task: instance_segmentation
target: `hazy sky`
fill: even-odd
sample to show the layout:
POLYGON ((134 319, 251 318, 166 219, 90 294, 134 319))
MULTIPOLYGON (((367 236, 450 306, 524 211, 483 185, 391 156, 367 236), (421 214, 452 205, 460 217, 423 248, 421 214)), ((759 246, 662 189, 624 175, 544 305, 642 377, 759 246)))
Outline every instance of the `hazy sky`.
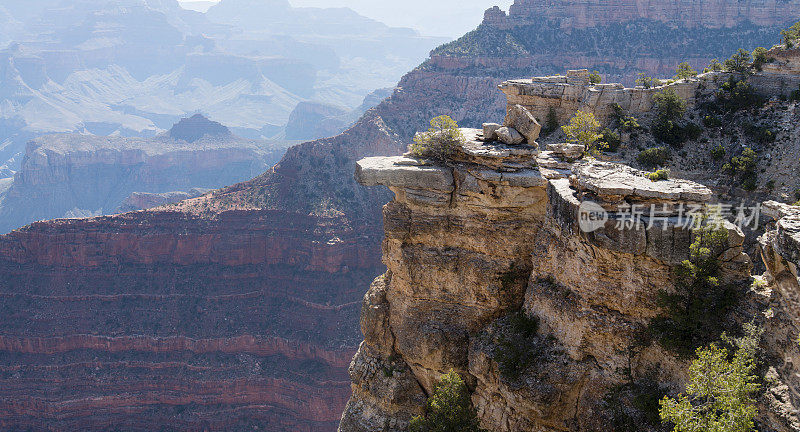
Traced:
POLYGON ((346 6, 351 8, 366 16, 376 19, 392 26, 412 27, 427 35, 458 37, 475 28, 482 21, 484 10, 496 5, 507 11, 513 0, 407 0, 401 1, 377 0, 289 0, 295 6, 308 6, 323 7, 346 6))
POLYGON ((380 21, 392 26, 411 27, 419 30, 422 34, 433 36, 458 37, 475 28, 482 21, 484 10, 496 5, 507 11, 513 0, 405 0, 401 1, 391 0, 289 0, 292 5, 300 7, 304 6, 321 7, 349 7, 366 16, 380 21))

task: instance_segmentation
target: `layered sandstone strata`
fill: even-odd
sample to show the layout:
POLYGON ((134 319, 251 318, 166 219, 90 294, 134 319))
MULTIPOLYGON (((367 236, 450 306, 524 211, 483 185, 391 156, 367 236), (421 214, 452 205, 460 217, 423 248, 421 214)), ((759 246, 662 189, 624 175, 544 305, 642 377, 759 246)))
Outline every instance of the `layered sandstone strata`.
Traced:
POLYGON ((665 1, 643 0, 623 0, 612 2, 600 0, 518 0, 510 8, 508 21, 510 25, 518 25, 535 20, 544 20, 559 23, 562 28, 584 28, 636 20, 648 20, 691 28, 695 27, 718 28, 733 27, 746 21, 759 26, 782 24, 789 18, 800 16, 800 3, 795 1, 775 0, 758 1, 748 0, 671 0, 665 1))
POLYGON ((517 0, 511 7, 508 15, 496 7, 486 12, 484 22, 478 29, 459 40, 433 51, 430 66, 444 70, 481 68, 497 77, 519 77, 549 74, 565 69, 589 68, 600 71, 609 82, 622 82, 631 86, 639 73, 656 77, 674 76, 676 66, 685 60, 700 71, 713 59, 726 59, 739 48, 753 49, 758 46, 771 47, 780 31, 793 24, 800 16, 800 0, 740 1, 705 0, 701 1, 675 0, 664 2, 633 0, 608 1, 602 0, 517 0))
MULTIPOLYGON (((375 282, 364 300, 361 325, 366 338, 351 366, 354 394, 343 417, 341 431, 369 431, 376 424, 392 425, 389 430, 402 430, 411 416, 420 412, 422 394, 430 394, 438 377, 452 368, 462 373, 473 390, 473 400, 484 427, 494 431, 538 430, 543 431, 572 430, 596 427, 602 419, 600 403, 606 391, 630 378, 657 373, 664 383, 680 384, 684 362, 654 346, 640 351, 631 350, 637 335, 657 313, 658 290, 671 288, 673 267, 687 257, 692 233, 677 222, 679 207, 708 203, 712 198, 711 190, 695 183, 679 180, 652 182, 642 172, 617 164, 594 162, 567 164, 570 170, 541 168, 554 154, 481 141, 477 131, 463 132, 470 139, 447 166, 404 157, 363 159, 355 175, 363 185, 388 185, 396 198, 384 208, 385 234, 382 257, 389 271, 375 282), (539 363, 516 380, 503 377, 494 358, 502 332, 502 317, 518 309, 541 320, 543 334, 551 338, 542 342, 539 363), (653 205, 668 212, 656 222, 643 218, 639 227, 623 227, 620 206, 625 205, 653 205), (606 221, 591 232, 580 229, 581 204, 587 202, 609 209, 606 221), (384 375, 369 370, 392 370, 384 375)), ((729 248, 724 254, 726 273, 732 281, 749 279, 750 260, 742 251, 743 234, 729 224, 729 248)))
MULTIPOLYGON (((587 70, 569 70, 565 74, 504 81, 498 87, 506 96, 506 110, 510 113, 515 105, 522 105, 541 121, 546 120, 552 111, 559 123, 564 124, 579 110, 592 113, 602 122, 606 123, 621 111, 636 116, 649 113, 654 109, 653 95, 665 91, 672 91, 687 103, 687 108, 693 108, 699 100, 713 95, 723 83, 731 79, 740 79, 738 75, 726 72, 707 72, 688 80, 669 81, 647 88, 641 86, 627 87, 619 83, 590 84, 587 70)), ((748 81, 756 92, 767 97, 788 96, 800 87, 800 51, 777 47, 770 50, 767 55, 772 60, 765 65, 762 71, 757 72, 748 77, 748 81)))
POLYGON ((228 211, 205 217, 175 211, 162 210, 89 220, 39 223, 0 238, 0 308, 3 312, 0 350, 0 430, 82 430, 93 429, 156 430, 166 425, 179 430, 239 430, 257 428, 280 431, 328 431, 336 429, 342 408, 350 394, 346 368, 358 344, 356 317, 362 288, 381 271, 376 249, 365 249, 378 240, 365 238, 363 232, 346 230, 347 222, 338 217, 323 218, 276 211, 228 211))

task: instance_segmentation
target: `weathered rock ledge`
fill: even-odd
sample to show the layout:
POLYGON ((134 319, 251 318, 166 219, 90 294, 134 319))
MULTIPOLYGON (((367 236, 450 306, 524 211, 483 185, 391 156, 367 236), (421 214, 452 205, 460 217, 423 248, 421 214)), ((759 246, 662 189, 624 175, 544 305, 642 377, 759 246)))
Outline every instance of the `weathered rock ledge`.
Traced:
MULTIPOLYGON (((354 394, 343 416, 340 431, 405 430, 411 416, 419 414, 438 377, 452 368, 464 374, 473 392, 473 400, 485 428, 495 431, 558 431, 591 428, 603 415, 593 415, 606 391, 626 379, 620 371, 627 370, 636 377, 657 372, 664 382, 676 385, 682 382, 684 362, 653 347, 635 353, 630 350, 636 335, 657 312, 658 290, 672 286, 671 276, 674 265, 687 257, 692 233, 678 224, 677 211, 682 206, 699 205, 714 200, 709 188, 685 180, 650 181, 643 172, 618 164, 588 160, 568 162, 559 154, 489 142, 476 133, 465 131, 470 138, 446 165, 409 157, 369 158, 357 162, 356 177, 361 184, 388 186, 396 198, 384 208, 385 234, 382 257, 389 271, 375 282, 364 300, 361 326, 366 338, 351 366, 354 394), (553 339, 535 370, 526 371, 518 382, 503 378, 493 357, 498 335, 496 319, 520 308, 541 321, 542 332, 553 339), (657 205, 669 213, 657 225, 642 217, 640 227, 620 226, 618 206, 657 205), (606 214, 600 224, 586 229, 581 218, 588 202, 606 214), (560 165, 557 169, 540 167, 539 163, 560 165)), ((731 239, 728 252, 732 278, 749 278, 750 260, 742 251, 743 234, 730 225, 731 239)))

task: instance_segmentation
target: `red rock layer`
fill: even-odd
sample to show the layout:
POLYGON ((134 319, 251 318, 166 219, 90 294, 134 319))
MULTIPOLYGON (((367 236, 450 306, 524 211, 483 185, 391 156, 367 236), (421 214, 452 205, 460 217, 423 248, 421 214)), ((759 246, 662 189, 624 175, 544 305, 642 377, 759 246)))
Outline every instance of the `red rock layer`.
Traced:
POLYGON ((86 220, 38 223, 0 238, 0 430, 36 429, 41 430, 158 430, 164 427, 180 430, 213 430, 334 431, 351 390, 346 370, 358 343, 357 317, 362 286, 382 270, 378 258, 379 238, 371 239, 353 230, 345 219, 255 209, 223 212, 209 216, 173 211, 155 211, 86 220))

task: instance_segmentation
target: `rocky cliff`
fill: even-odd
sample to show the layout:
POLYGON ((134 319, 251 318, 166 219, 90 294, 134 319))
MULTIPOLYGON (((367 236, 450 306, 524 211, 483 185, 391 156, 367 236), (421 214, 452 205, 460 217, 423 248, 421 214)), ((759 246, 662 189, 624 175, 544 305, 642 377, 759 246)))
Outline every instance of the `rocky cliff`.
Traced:
MULTIPOLYGON (((388 185, 395 193, 395 200, 384 208, 386 232, 382 253, 389 272, 375 281, 363 301, 362 324, 365 340, 349 369, 355 394, 343 416, 340 431, 404 430, 411 415, 420 414, 425 396, 431 394, 438 377, 452 368, 468 377, 474 403, 484 427, 491 431, 550 430, 599 430, 610 420, 602 405, 603 398, 613 387, 657 373, 658 381, 680 383, 682 360, 654 346, 635 352, 636 339, 657 312, 658 291, 670 286, 674 267, 687 257, 692 233, 675 225, 676 214, 663 215, 666 221, 638 229, 617 227, 619 216, 612 213, 603 228, 587 234, 579 228, 582 201, 589 200, 611 209, 621 202, 637 205, 651 204, 672 209, 709 202, 713 192, 699 184, 683 181, 652 182, 639 171, 603 162, 569 164, 548 170, 552 152, 515 154, 508 147, 477 144, 477 140, 464 146, 467 157, 450 167, 426 165, 403 157, 366 159, 360 162, 356 176, 364 185, 388 185), (503 318, 518 310, 539 320, 543 336, 530 347, 536 363, 513 380, 502 375, 497 359, 507 325, 503 318)), ((742 251, 743 236, 735 226, 729 226, 728 273, 733 280, 749 280, 749 259, 742 251)))
POLYGON ((674 0, 662 1, 640 0, 624 0, 612 3, 600 0, 519 0, 512 5, 509 12, 510 26, 533 22, 538 19, 554 21, 567 28, 586 28, 637 20, 646 20, 665 23, 686 28, 700 27, 705 28, 731 28, 748 21, 758 26, 768 26, 783 25, 788 17, 800 16, 800 4, 791 1, 779 0, 756 1, 740 0, 729 1, 717 0, 674 0))
MULTIPOLYGON (((552 55, 552 65, 535 66, 523 55, 504 55, 505 39, 477 33, 483 45, 497 47, 488 54, 465 54, 446 65, 437 58, 404 76, 391 96, 341 135, 292 147, 278 165, 255 179, 163 209, 85 220, 41 222, 0 238, 2 316, 22 319, 26 326, 11 323, 0 356, 6 384, 0 387, 0 396, 13 410, 0 418, 11 429, 90 429, 92 424, 112 423, 149 431, 167 423, 183 430, 225 430, 256 426, 273 430, 335 430, 349 391, 346 363, 362 339, 357 318, 363 294, 373 279, 387 269, 380 261, 381 206, 392 199, 387 190, 361 188, 352 178, 357 159, 401 154, 415 132, 426 128, 431 116, 449 114, 465 125, 477 126, 487 119, 500 120, 505 114, 506 100, 496 87, 505 78, 560 72, 577 60, 567 56, 552 55), (42 370, 63 373, 43 376, 42 370)), ((394 394, 409 400, 386 405, 401 412, 417 411, 424 392, 415 377, 398 361, 391 381, 373 381, 372 394, 394 394)), ((531 247, 514 240, 497 260, 503 263, 517 262, 530 268, 529 259, 514 255, 531 247)), ((690 52, 692 45, 672 45, 669 58, 690 52)), ((379 281, 368 304, 384 305, 379 281)), ((743 45, 755 44, 760 31, 742 34, 743 45)), ((379 320, 385 308, 375 306, 375 318, 366 317, 364 324, 379 320)), ((530 185, 541 196, 545 180, 526 176, 540 186, 530 185)), ((523 196, 508 205, 518 206, 539 198, 523 196)), ((608 33, 608 40, 639 40, 616 33, 608 33)), ((522 277, 509 277, 515 290, 522 290, 522 277)), ((375 362, 371 373, 379 378, 385 372, 375 362)), ((544 200, 527 214, 546 209, 544 200)), ((464 277, 489 278, 473 272, 464 277)), ((491 299, 475 301, 482 308, 491 299)), ((376 332, 371 338, 389 338, 376 332)), ((567 32, 560 36, 568 44, 567 32)))
POLYGON ((467 69, 478 68, 492 72, 499 78, 523 77, 551 73, 562 68, 599 70, 608 81, 631 85, 639 73, 663 77, 672 76, 678 63, 685 61, 702 70, 712 58, 725 59, 738 48, 770 47, 777 42, 776 34, 800 16, 800 3, 793 1, 670 1, 666 2, 577 0, 558 1, 544 0, 518 0, 511 6, 508 15, 497 7, 487 11, 482 26, 458 40, 434 50, 428 66, 435 69, 467 69))
MULTIPOLYGON (((689 359, 648 336, 651 323, 661 315, 663 293, 675 293, 677 268, 690 256, 690 245, 697 237, 686 225, 684 208, 700 208, 722 199, 711 188, 688 180, 651 181, 648 174, 623 164, 581 159, 581 154, 568 156, 565 145, 552 145, 540 152, 538 143, 512 147, 495 141, 481 131, 464 129, 465 140, 445 164, 404 156, 361 159, 356 168, 356 179, 365 186, 387 185, 395 199, 384 207, 383 261, 388 271, 374 281, 363 300, 361 322, 364 341, 349 368, 354 392, 344 413, 339 431, 405 431, 412 416, 421 415, 439 377, 453 369, 464 377, 483 428, 493 431, 551 431, 660 430, 661 426, 638 401, 680 391, 686 383, 689 359), (515 326, 519 316, 539 324, 533 334, 524 335, 515 326), (636 207, 644 209, 639 217, 632 213, 636 207)), ((753 266, 743 228, 723 221, 727 239, 716 256, 723 285, 734 287, 738 300, 733 310, 718 315, 719 323, 755 323, 765 330, 761 343, 764 391, 758 395, 759 430, 798 431, 797 336, 796 301, 798 253, 797 207, 767 202, 764 218, 776 221, 761 238, 758 250, 767 273, 752 280, 753 266)), ((545 112, 552 107, 567 111, 581 109, 604 117, 617 104, 627 113, 645 117, 653 108, 651 90, 573 82, 569 75, 503 83, 509 106, 530 108, 531 112, 545 112)), ((751 80, 755 89, 776 99, 785 95, 776 89, 797 88, 797 78, 786 60, 751 80)), ((727 81, 726 74, 709 74, 667 85, 693 105, 727 81)), ((778 48, 770 53, 776 58, 794 58, 778 48)))

